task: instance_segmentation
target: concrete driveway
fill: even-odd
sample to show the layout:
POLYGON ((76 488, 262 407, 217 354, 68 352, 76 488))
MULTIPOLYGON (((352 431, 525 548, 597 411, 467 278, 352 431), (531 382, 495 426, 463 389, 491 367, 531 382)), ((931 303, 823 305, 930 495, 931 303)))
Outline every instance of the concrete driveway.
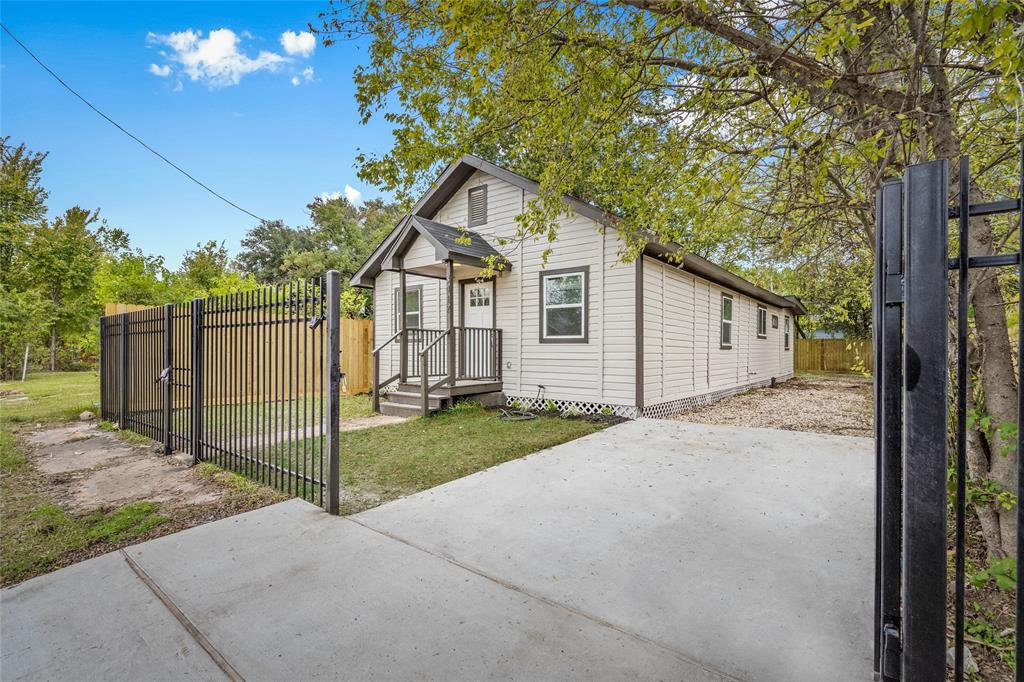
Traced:
POLYGON ((7 679, 437 679, 870 680, 873 571, 873 458, 869 439, 639 419, 345 519, 332 518, 303 502, 291 501, 171 535, 37 578, 2 592, 1 678, 7 679))

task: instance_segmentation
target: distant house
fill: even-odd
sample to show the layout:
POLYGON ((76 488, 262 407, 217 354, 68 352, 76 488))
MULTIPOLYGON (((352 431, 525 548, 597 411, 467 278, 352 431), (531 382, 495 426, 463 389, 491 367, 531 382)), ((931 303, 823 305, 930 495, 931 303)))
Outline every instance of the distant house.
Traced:
POLYGON ((373 288, 378 369, 375 390, 381 411, 399 414, 427 413, 467 394, 485 402, 593 413, 661 417, 792 376, 795 317, 805 312, 799 300, 770 292, 700 257, 681 253, 677 245, 651 242, 636 262, 620 262, 623 243, 613 226, 615 217, 590 204, 567 195, 556 242, 516 240, 517 218, 538 193, 538 183, 471 155, 450 165, 353 277, 352 285, 373 288), (489 256, 504 259, 505 268, 490 280, 479 279, 489 256), (546 265, 542 264, 542 251, 554 247, 546 265))

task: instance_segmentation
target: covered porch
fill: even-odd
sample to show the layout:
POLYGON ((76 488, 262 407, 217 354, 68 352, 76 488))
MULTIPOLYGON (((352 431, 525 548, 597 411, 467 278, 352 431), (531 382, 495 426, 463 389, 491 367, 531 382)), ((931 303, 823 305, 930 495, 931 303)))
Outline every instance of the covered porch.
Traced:
POLYGON ((447 406, 460 397, 471 396, 483 402, 496 402, 501 399, 502 371, 501 329, 495 325, 495 278, 483 275, 509 270, 511 264, 479 234, 416 216, 408 216, 400 226, 397 237, 384 257, 382 269, 396 273, 398 284, 395 294, 396 332, 374 349, 373 404, 375 411, 406 416, 417 414, 425 416, 447 406), (444 316, 433 329, 425 320, 422 307, 423 288, 409 285, 411 275, 443 281, 439 303, 444 316), (398 355, 397 371, 387 377, 380 355, 386 349, 398 355))

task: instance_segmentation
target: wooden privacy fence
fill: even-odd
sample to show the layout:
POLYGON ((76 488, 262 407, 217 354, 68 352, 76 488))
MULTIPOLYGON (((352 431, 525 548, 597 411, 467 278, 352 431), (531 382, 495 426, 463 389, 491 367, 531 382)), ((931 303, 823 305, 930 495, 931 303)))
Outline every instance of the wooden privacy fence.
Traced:
MULTIPOLYGON (((374 345, 373 320, 357 319, 341 319, 340 324, 341 352, 341 370, 343 374, 342 393, 350 395, 370 392, 372 388, 372 353, 374 345)), ((245 324, 255 329, 252 351, 255 357, 246 361, 246 365, 269 363, 275 360, 274 353, 263 350, 271 341, 270 327, 262 325, 263 317, 274 314, 262 311, 252 315, 246 320, 241 318, 240 313, 229 313, 221 323, 230 328, 245 324)), ((129 312, 135 312, 152 309, 148 306, 118 303, 106 303, 105 315, 109 316, 129 312)), ((302 333, 300 328, 289 328, 289 338, 282 341, 285 346, 291 343, 299 347, 300 356, 306 352, 305 342, 297 337, 302 333)), ((176 340, 182 335, 191 333, 186 324, 176 324, 173 332, 176 340)), ((149 378, 138 377, 137 381, 148 382, 149 378)), ((180 340, 176 347, 184 347, 180 340)), ((257 366, 254 371, 262 369, 257 366)))
POLYGON ((796 371, 826 371, 840 372, 863 371, 871 372, 873 368, 873 353, 871 340, 827 339, 801 339, 796 339, 794 366, 796 371))

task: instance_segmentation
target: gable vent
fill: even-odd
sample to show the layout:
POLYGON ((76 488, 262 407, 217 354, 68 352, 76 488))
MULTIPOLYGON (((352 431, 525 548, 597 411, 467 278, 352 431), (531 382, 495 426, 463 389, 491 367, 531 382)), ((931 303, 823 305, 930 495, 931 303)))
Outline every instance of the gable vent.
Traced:
POLYGON ((468 215, 468 227, 473 227, 487 223, 487 185, 477 187, 471 188, 468 193, 468 202, 469 206, 468 215))

